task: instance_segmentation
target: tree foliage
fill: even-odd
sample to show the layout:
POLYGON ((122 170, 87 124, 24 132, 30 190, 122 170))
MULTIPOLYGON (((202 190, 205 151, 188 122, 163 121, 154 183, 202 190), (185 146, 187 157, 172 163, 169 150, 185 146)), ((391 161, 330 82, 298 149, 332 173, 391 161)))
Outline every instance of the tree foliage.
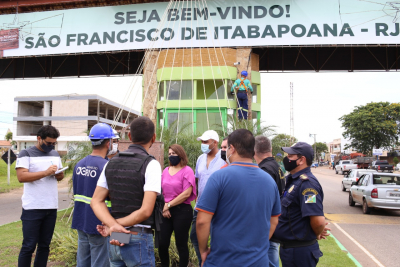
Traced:
POLYGON ((12 132, 8 132, 8 134, 7 132, 4 138, 8 141, 12 140, 13 136, 13 133, 12 132))
POLYGON ((272 147, 272 152, 273 156, 275 156, 279 153, 281 153, 283 156, 283 150, 282 152, 281 147, 289 147, 296 143, 297 141, 298 140, 294 137, 290 137, 292 136, 285 134, 281 133, 283 134, 278 134, 271 139, 272 147))
POLYGON ((312 145, 313 149, 316 149, 316 153, 318 158, 319 158, 321 153, 324 152, 324 153, 328 152, 328 148, 326 144, 321 142, 317 142, 312 145))
POLYGON ((364 106, 358 106, 349 114, 343 116, 338 119, 342 122, 342 126, 345 130, 343 136, 352 141, 344 148, 346 149, 351 147, 365 154, 371 154, 373 148, 377 148, 388 149, 398 144, 400 131, 400 103, 378 102, 377 103, 371 102, 364 106))

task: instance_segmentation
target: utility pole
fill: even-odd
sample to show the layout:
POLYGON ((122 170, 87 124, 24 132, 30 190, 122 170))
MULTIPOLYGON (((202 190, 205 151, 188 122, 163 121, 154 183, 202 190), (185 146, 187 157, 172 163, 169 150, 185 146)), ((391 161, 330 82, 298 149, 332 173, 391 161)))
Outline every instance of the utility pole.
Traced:
POLYGON ((316 134, 311 134, 310 132, 309 136, 311 137, 314 136, 314 159, 318 162, 317 156, 316 153, 316 134))
POLYGON ((294 141, 294 123, 293 106, 293 82, 290 82, 290 137, 290 145, 293 145, 294 141))

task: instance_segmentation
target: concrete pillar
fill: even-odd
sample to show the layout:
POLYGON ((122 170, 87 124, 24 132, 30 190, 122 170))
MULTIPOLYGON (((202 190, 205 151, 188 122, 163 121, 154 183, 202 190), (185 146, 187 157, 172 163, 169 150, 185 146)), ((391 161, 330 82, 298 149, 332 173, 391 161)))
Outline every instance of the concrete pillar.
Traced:
POLYGON ((149 117, 153 122, 156 126, 157 110, 157 88, 158 90, 157 81, 157 65, 156 67, 157 58, 159 55, 159 51, 153 51, 146 56, 144 69, 143 74, 144 83, 143 94, 143 106, 142 108, 143 116, 149 117), (153 73, 154 70, 154 75, 153 73))
MULTIPOLYGON (((250 63, 251 55, 251 48, 247 47, 238 47, 236 53, 236 62, 240 62, 240 65, 236 66, 238 67, 238 73, 237 78, 241 78, 241 72, 243 71, 247 71, 248 75, 247 79, 251 81, 251 61, 250 63)), ((251 110, 252 102, 252 96, 248 90, 248 120, 252 120, 252 114, 251 110)))
MULTIPOLYGON (((44 117, 49 117, 50 115, 50 110, 51 102, 49 101, 44 101, 43 114, 44 117)), ((49 121, 43 121, 43 125, 49 125, 49 121)))
POLYGON ((105 118, 108 119, 108 106, 106 106, 105 114, 105 118))

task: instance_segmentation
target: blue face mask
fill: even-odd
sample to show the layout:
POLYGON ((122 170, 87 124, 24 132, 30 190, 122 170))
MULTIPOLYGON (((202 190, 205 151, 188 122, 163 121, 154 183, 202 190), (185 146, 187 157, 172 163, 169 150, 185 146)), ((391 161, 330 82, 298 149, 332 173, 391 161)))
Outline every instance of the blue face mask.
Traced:
POLYGON ((202 152, 208 154, 210 151, 211 153, 211 150, 215 147, 213 147, 210 149, 208 144, 201 144, 201 148, 202 152))

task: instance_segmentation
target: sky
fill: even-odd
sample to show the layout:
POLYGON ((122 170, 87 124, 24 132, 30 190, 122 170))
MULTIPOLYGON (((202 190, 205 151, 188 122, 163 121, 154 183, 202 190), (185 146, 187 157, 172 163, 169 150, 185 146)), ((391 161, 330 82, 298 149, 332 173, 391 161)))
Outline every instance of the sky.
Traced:
MULTIPOLYGON (((290 82, 293 82, 294 102, 294 135, 298 140, 313 144, 315 137, 309 137, 309 133, 316 134, 317 142, 330 142, 337 138, 341 138, 343 130, 338 119, 342 116, 351 112, 357 106, 364 105, 370 102, 386 101, 391 102, 400 102, 400 74, 395 72, 320 72, 270 73, 261 73, 261 99, 262 103, 261 118, 264 124, 275 126, 276 133, 290 133, 290 82)), ((77 94, 98 94, 111 100, 121 103, 136 110, 140 110, 141 100, 141 79, 133 76, 119 77, 62 78, 13 80, 0 79, 1 96, 0 101, 0 139, 3 139, 8 128, 12 129, 12 119, 14 108, 14 97, 21 96, 29 96, 77 94), (132 92, 128 97, 127 92, 132 92)))

